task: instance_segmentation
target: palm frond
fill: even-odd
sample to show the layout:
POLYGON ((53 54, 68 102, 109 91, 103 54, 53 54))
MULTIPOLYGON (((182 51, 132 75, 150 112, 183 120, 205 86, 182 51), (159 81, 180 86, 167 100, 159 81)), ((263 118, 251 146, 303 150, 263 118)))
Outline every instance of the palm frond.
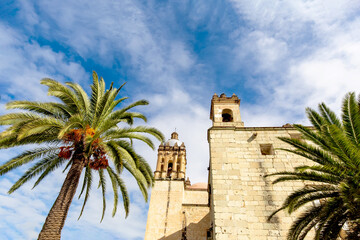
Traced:
POLYGON ((88 125, 87 122, 84 122, 84 117, 80 114, 73 114, 63 126, 59 132, 58 134, 58 138, 60 139, 64 138, 63 137, 69 130, 74 129, 85 129, 86 125, 88 125))
POLYGON ((147 190, 148 184, 143 174, 136 168, 130 163, 128 161, 124 161, 124 166, 131 174, 135 179, 141 192, 143 196, 145 201, 147 202, 148 198, 148 194, 147 190))
POLYGON ((110 89, 106 91, 100 102, 99 107, 95 114, 95 118, 94 121, 96 125, 97 125, 107 119, 113 110, 115 106, 123 100, 126 98, 122 98, 117 101, 114 100, 117 96, 119 92, 124 85, 124 84, 118 89, 110 87, 110 89))
POLYGON ((329 230, 330 229, 326 229, 329 225, 333 223, 333 221, 339 217, 342 218, 346 215, 343 214, 344 209, 342 208, 343 202, 339 199, 329 199, 322 205, 322 209, 318 216, 319 219, 316 231, 316 237, 320 239, 335 239, 337 238, 342 225, 341 224, 340 229, 333 228, 329 230), (335 230, 336 231, 335 235, 337 237, 333 237, 334 232, 331 232, 335 230), (334 238, 329 238, 327 237, 331 236, 334 238))
POLYGON ((34 189, 49 173, 50 173, 55 170, 63 164, 66 160, 62 158, 58 157, 52 161, 50 165, 47 166, 47 167, 36 181, 33 186, 34 189))
POLYGON ((312 130, 311 128, 303 126, 299 124, 294 124, 293 127, 297 129, 304 137, 305 139, 310 141, 311 142, 312 142, 320 148, 326 151, 329 150, 331 150, 331 148, 328 143, 318 131, 317 132, 312 130))
POLYGON ((115 139, 129 139, 134 140, 132 139, 140 140, 142 142, 146 143, 151 149, 155 150, 155 146, 152 140, 149 138, 141 134, 137 133, 133 133, 129 132, 131 133, 124 133, 120 136, 115 139))
POLYGON ((97 108, 96 108, 93 116, 92 127, 96 129, 100 121, 102 113, 105 112, 106 112, 106 108, 107 108, 110 106, 111 102, 111 95, 115 94, 114 93, 111 88, 102 95, 97 104, 97 108))
POLYGON ((72 88, 76 95, 79 103, 80 104, 80 108, 79 109, 81 113, 84 117, 87 117, 89 113, 90 109, 90 101, 88 97, 88 96, 84 90, 79 84, 70 82, 67 82, 66 85, 72 88))
POLYGON ((291 213, 295 210, 300 206, 303 206, 301 205, 320 199, 328 197, 326 196, 319 195, 318 197, 308 201, 306 201, 309 196, 312 196, 318 194, 322 194, 323 192, 328 193, 333 193, 337 190, 336 189, 330 185, 317 185, 313 186, 307 186, 292 193, 286 198, 283 204, 280 209, 273 213, 269 218, 270 218, 275 215, 279 211, 284 209, 288 209, 288 212, 291 213))
POLYGON ((92 92, 90 100, 90 108, 91 118, 93 118, 96 111, 97 111, 99 103, 103 93, 102 92, 100 88, 100 85, 97 73, 94 70, 92 75, 93 79, 93 83, 91 86, 92 92))
POLYGON ((343 100, 342 113, 342 121, 323 103, 319 104, 319 113, 309 108, 306 109, 308 117, 314 128, 310 128, 299 125, 293 125, 304 137, 308 142, 299 141, 294 139, 286 138, 279 138, 283 141, 291 145, 292 149, 280 149, 301 156, 313 162, 313 165, 307 164, 295 167, 293 172, 288 171, 269 174, 266 176, 278 176, 273 183, 292 181, 309 181, 312 187, 305 187, 289 195, 281 207, 274 212, 270 217, 274 216, 279 211, 286 210, 290 213, 302 209, 317 200, 321 200, 319 206, 308 207, 293 223, 291 227, 287 238, 292 240, 305 238, 310 230, 315 227, 316 234, 314 239, 323 240, 337 239, 339 235, 341 228, 345 222, 354 220, 360 221, 358 214, 360 210, 360 195, 359 191, 360 161, 360 96, 356 103, 355 93, 348 93, 343 100))
POLYGON ((354 173, 350 173, 351 169, 345 168, 340 168, 340 170, 337 166, 325 165, 315 165, 311 166, 305 165, 301 165, 293 168, 297 172, 304 172, 308 170, 311 170, 320 173, 325 173, 330 175, 339 176, 345 176, 348 174, 352 174, 354 173))
POLYGON ((280 177, 273 181, 273 184, 291 180, 320 182, 334 184, 341 182, 342 178, 337 176, 326 174, 320 174, 314 171, 308 171, 306 172, 279 172, 271 174, 266 175, 266 177, 269 176, 274 176, 281 175, 284 177, 280 177))
POLYGON ((360 162, 360 153, 358 147, 353 144, 343 133, 340 129, 333 125, 331 125, 327 127, 327 129, 323 131, 326 133, 326 136, 330 143, 333 144, 332 149, 332 153, 334 153, 338 158, 340 160, 344 162, 346 166, 350 167, 354 169, 358 169, 360 162))
POLYGON ((101 185, 102 194, 103 204, 102 216, 100 221, 101 223, 103 219, 105 214, 106 206, 106 199, 105 195, 106 191, 106 182, 103 169, 99 169, 98 171, 99 175, 99 185, 98 189, 101 185))
POLYGON ((313 126, 314 126, 316 130, 320 131, 322 126, 325 124, 325 123, 322 117, 314 110, 310 108, 306 108, 306 112, 307 116, 310 121, 312 125, 313 126))
POLYGON ((71 113, 71 114, 79 112, 81 108, 81 103, 77 97, 74 91, 73 91, 68 87, 55 80, 47 78, 43 78, 40 83, 44 85, 48 86, 48 95, 57 97, 58 98, 66 105, 71 113))
POLYGON ((317 207, 313 206, 306 209, 292 224, 289 230, 287 237, 288 240, 300 239, 299 236, 304 234, 302 234, 302 232, 309 225, 313 226, 313 222, 316 221, 317 218, 322 209, 322 205, 317 207))
POLYGON ((61 121, 57 119, 49 117, 43 117, 45 118, 38 119, 30 122, 24 125, 19 131, 17 138, 19 140, 23 139, 32 135, 35 135, 42 134, 47 131, 51 130, 54 131, 58 131, 64 126, 64 122, 61 121))
POLYGON ((112 213, 112 217, 114 217, 116 213, 117 209, 118 201, 118 185, 117 180, 110 168, 111 167, 107 167, 107 171, 109 175, 112 185, 114 197, 114 205, 112 213))
POLYGON ((286 149, 282 148, 281 150, 283 150, 305 157, 303 156, 308 156, 312 159, 311 160, 317 163, 325 165, 338 165, 336 161, 333 158, 328 152, 318 148, 318 147, 314 146, 302 141, 295 139, 287 138, 283 137, 279 137, 279 139, 295 147, 295 150, 291 149, 286 149))
POLYGON ((152 170, 150 166, 145 160, 142 156, 138 155, 139 163, 138 167, 143 176, 145 177, 147 184, 148 187, 152 187, 154 182, 154 178, 152 170))
POLYGON ((104 135, 105 138, 114 139, 123 137, 122 136, 122 134, 129 133, 144 133, 149 134, 153 136, 160 141, 164 141, 165 138, 161 132, 155 128, 140 126, 136 126, 138 127, 128 128, 124 128, 114 129, 107 131, 104 135))
MULTIPOLYGON (((106 114, 103 114, 107 116, 112 114, 114 111, 115 113, 114 109, 122 102, 127 99, 129 98, 127 97, 123 97, 118 99, 112 101, 112 102, 108 109, 106 114)), ((123 84, 123 86, 122 84, 118 90, 119 92, 126 83, 123 84)))
POLYGON ((126 141, 124 140, 120 140, 114 141, 113 139, 112 144, 114 147, 115 145, 118 151, 118 154, 122 155, 121 159, 125 159, 130 163, 134 165, 132 166, 137 166, 137 165, 139 161, 138 156, 135 151, 132 145, 126 141))
POLYGON ((47 102, 43 103, 43 102, 21 101, 13 101, 6 104, 6 108, 9 109, 18 109, 27 110, 34 113, 41 114, 49 116, 65 118, 70 117, 70 113, 69 110, 66 105, 58 103, 52 102, 47 102))
POLYGON ((305 194, 307 195, 300 197, 302 198, 297 199, 297 201, 292 203, 288 210, 289 213, 291 213, 297 210, 304 205, 312 203, 317 200, 321 201, 322 200, 326 201, 326 199, 330 199, 330 198, 334 199, 339 197, 339 193, 335 191, 316 191, 318 192, 311 193, 305 194))
POLYGON ((62 141, 57 138, 58 132, 59 131, 54 131, 54 129, 49 129, 39 134, 35 134, 21 139, 18 139, 17 133, 13 133, 6 136, 0 136, 0 149, 4 149, 13 147, 31 144, 40 144, 42 143, 52 145, 56 145, 60 143, 62 141))
POLYGON ((27 170, 10 189, 8 192, 9 194, 15 191, 16 190, 28 181, 32 179, 34 177, 43 172, 50 166, 53 164, 53 161, 57 161, 59 160, 57 154, 50 154, 52 155, 48 155, 41 160, 37 162, 34 166, 27 170))
POLYGON ((118 148, 117 144, 116 143, 112 141, 108 141, 106 144, 107 151, 114 163, 116 171, 119 175, 122 171, 123 167, 123 158, 122 153, 118 148))
POLYGON ((42 117, 41 115, 33 113, 11 113, 7 114, 0 116, 0 125, 13 125, 20 126, 29 122, 30 122, 41 119, 42 117))
POLYGON ((348 93, 345 97, 343 102, 342 113, 343 124, 345 131, 346 134, 352 141, 355 145, 359 145, 360 141, 360 110, 355 98, 355 93, 348 93))
POLYGON ((116 180, 119 187, 121 191, 122 195, 124 208, 126 216, 127 217, 129 213, 130 200, 129 197, 126 187, 123 181, 119 176, 119 175, 114 172, 113 171, 111 168, 107 168, 109 172, 113 175, 116 180))
POLYGON ((92 174, 91 170, 89 166, 86 166, 85 174, 84 179, 83 186, 80 194, 79 197, 81 196, 86 186, 86 188, 85 195, 83 203, 80 214, 78 218, 79 220, 82 215, 84 209, 88 199, 91 188, 92 182, 92 174))
POLYGON ((320 105, 319 103, 319 109, 323 120, 325 120, 326 124, 331 125, 335 125, 339 128, 341 129, 342 127, 341 121, 338 118, 334 112, 327 107, 325 103, 321 103, 320 105))
POLYGON ((28 163, 36 159, 41 158, 48 156, 52 156, 57 153, 58 149, 59 148, 49 147, 42 147, 44 148, 39 148, 32 150, 30 150, 26 151, 19 155, 11 159, 2 165, 0 167, 0 176, 23 165, 28 163))

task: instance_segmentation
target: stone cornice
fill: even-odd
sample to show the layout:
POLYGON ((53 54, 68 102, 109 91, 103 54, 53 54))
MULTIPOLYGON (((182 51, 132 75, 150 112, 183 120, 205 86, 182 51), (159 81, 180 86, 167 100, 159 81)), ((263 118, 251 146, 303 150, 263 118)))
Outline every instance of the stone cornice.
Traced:
MULTIPOLYGON (((263 130, 297 130, 296 128, 292 127, 243 127, 225 126, 213 126, 208 129, 208 131, 213 130, 229 130, 242 131, 246 131, 263 130)), ((304 126, 308 128, 314 129, 314 127, 312 126, 304 126)))
POLYGON ((189 207, 209 207, 209 204, 193 204, 183 203, 182 206, 189 207))

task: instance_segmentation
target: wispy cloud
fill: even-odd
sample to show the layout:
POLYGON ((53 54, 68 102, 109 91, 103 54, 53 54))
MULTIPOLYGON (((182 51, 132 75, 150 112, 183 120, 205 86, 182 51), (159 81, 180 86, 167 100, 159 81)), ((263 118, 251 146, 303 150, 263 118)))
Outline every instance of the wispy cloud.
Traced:
POLYGON ((7 96, 13 99, 19 99, 23 98, 35 100, 45 99, 47 94, 44 87, 39 84, 39 80, 45 77, 51 77, 61 81, 73 79, 73 80, 84 83, 89 77, 80 64, 69 59, 62 53, 54 52, 49 46, 40 46, 37 42, 30 40, 22 33, 0 21, 0 33, 2 37, 0 40, 0 78, 1 80, 0 85, 3 91, 1 93, 3 99, 7 100, 7 96))
POLYGON ((356 31, 359 25, 359 16, 360 4, 355 1, 295 1, 289 2, 275 1, 270 4, 263 1, 254 1, 249 4, 245 4, 241 1, 233 1, 234 5, 238 12, 240 18, 244 19, 253 25, 253 30, 248 28, 249 34, 245 37, 239 37, 237 52, 240 62, 251 61, 245 65, 256 64, 248 70, 251 77, 247 79, 247 86, 260 94, 258 100, 254 102, 255 108, 245 109, 245 113, 249 118, 250 125, 275 124, 279 125, 286 123, 278 121, 301 122, 305 121, 303 113, 306 106, 314 107, 317 103, 324 101, 335 109, 339 109, 341 100, 345 93, 349 91, 355 91, 359 86, 357 79, 359 69, 357 64, 360 60, 358 52, 358 35, 356 31), (280 120, 278 116, 282 116, 280 120))

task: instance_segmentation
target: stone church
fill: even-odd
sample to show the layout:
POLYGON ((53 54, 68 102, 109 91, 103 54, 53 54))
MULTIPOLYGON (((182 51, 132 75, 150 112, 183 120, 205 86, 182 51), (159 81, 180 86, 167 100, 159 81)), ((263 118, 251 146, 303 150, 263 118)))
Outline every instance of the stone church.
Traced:
MULTIPOLYGON (((282 204, 288 194, 304 185, 300 182, 290 182, 273 185, 270 178, 264 178, 265 174, 281 171, 291 170, 296 166, 303 165, 307 160, 295 155, 276 149, 291 147, 277 138, 280 137, 300 138, 300 134, 289 124, 279 127, 245 127, 240 114, 240 100, 235 94, 228 98, 224 93, 219 96, 215 94, 211 100, 210 118, 213 126, 208 130, 208 140, 210 152, 208 183, 196 183, 191 185, 189 180, 186 176, 186 165, 187 161, 185 143, 180 141, 176 132, 172 133, 171 139, 159 146, 154 186, 152 190, 145 236, 145 240, 231 240, 282 240, 286 238, 287 231, 295 216, 290 216, 281 211, 269 223, 266 218, 282 204)), ((310 234, 307 239, 312 239, 310 234)))

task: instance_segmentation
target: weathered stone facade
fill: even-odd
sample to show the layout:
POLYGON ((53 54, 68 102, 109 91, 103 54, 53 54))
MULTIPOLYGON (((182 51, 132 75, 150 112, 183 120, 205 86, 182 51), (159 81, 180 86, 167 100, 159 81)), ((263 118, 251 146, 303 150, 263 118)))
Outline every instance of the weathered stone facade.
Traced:
MULTIPOLYGON (((273 185, 270 178, 263 178, 267 174, 280 171, 291 170, 295 167, 304 164, 307 160, 298 156, 276 149, 283 148, 290 148, 287 144, 279 140, 278 137, 286 137, 299 138, 299 133, 288 124, 281 127, 244 127, 239 111, 240 101, 237 96, 227 97, 223 94, 219 97, 215 94, 212 99, 210 115, 213 125, 208 131, 208 139, 210 152, 208 192, 205 186, 201 189, 193 189, 185 183, 184 178, 160 178, 158 173, 156 182, 152 192, 145 239, 186 239, 193 240, 197 239, 236 240, 240 239, 273 240, 286 239, 286 234, 296 215, 289 216, 282 211, 274 217, 271 222, 267 222, 267 217, 282 204, 285 198, 293 191, 303 186, 303 182, 281 183, 273 185)), ((310 233, 307 239, 311 239, 310 233)))
POLYGON ((145 238, 147 240, 176 240, 185 239, 202 240, 207 238, 207 231, 210 226, 209 201, 209 197, 207 189, 207 184, 198 184, 190 185, 189 180, 185 181, 186 163, 186 153, 184 143, 178 140, 178 134, 174 132, 169 140, 159 146, 157 166, 155 173, 155 183, 152 191, 148 215, 145 238))

